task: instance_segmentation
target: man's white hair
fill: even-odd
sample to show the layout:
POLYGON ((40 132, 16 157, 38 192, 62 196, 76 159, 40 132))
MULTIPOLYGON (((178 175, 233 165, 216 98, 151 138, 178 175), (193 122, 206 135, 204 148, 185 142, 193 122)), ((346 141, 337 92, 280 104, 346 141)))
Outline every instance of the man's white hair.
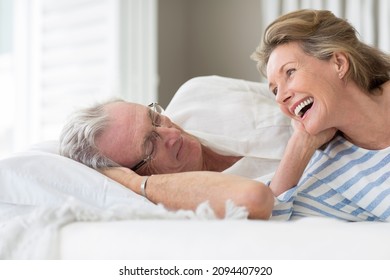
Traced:
POLYGON ((120 166, 109 158, 101 154, 95 143, 97 138, 99 137, 106 127, 109 121, 109 117, 105 109, 104 109, 106 105, 116 102, 125 102, 124 100, 118 99, 110 99, 112 100, 97 104, 91 107, 79 110, 73 113, 63 128, 60 137, 60 154, 82 163, 95 169, 120 166))

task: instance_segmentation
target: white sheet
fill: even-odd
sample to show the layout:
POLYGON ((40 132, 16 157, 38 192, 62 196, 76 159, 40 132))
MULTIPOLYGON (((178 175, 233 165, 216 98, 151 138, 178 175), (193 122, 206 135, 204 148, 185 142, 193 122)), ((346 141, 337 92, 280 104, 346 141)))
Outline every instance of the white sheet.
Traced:
MULTIPOLYGON (((158 205, 151 207, 139 201, 134 201, 130 203, 118 203, 105 208, 94 207, 83 202, 78 201, 73 198, 70 198, 58 206, 47 206, 25 207, 23 212, 19 207, 16 212, 12 211, 7 214, 17 214, 11 218, 6 218, 0 216, 0 259, 57 259, 61 258, 60 250, 60 241, 58 237, 59 232, 62 227, 75 222, 98 222, 128 220, 173 219, 180 220, 184 219, 189 220, 213 220, 217 219, 207 203, 200 204, 196 211, 168 211, 162 205, 158 205)), ((245 209, 234 206, 231 202, 227 202, 227 211, 225 219, 244 219, 248 216, 245 209)))
POLYGON ((239 220, 209 221, 145 220, 91 223, 74 223, 62 228, 60 238, 61 242, 60 253, 62 259, 111 259, 174 260, 178 259, 191 260, 298 260, 390 260, 390 223, 360 222, 354 223, 325 218, 305 218, 294 222, 239 220))

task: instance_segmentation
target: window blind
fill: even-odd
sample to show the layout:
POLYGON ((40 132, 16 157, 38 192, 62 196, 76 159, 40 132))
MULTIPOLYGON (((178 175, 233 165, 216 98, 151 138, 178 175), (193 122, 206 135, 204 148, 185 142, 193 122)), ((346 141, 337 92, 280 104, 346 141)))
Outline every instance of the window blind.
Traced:
POLYGON ((9 94, 15 99, 14 123, 11 131, 7 131, 11 145, 5 148, 10 152, 24 149, 32 144, 45 140, 58 139, 60 131, 70 113, 77 109, 114 96, 145 104, 151 101, 157 101, 157 81, 156 34, 157 0, 14 0, 13 4, 14 16, 14 35, 12 55, 12 64, 10 69, 14 69, 10 79, 14 81, 15 87, 9 94))
POLYGON ((35 95, 39 103, 40 110, 36 114, 37 119, 40 123, 37 127, 41 127, 40 137, 47 139, 55 137, 68 114, 73 110, 79 107, 84 106, 111 96, 116 96, 120 94, 119 53, 119 11, 117 1, 97 0, 81 0, 53 1, 45 0, 42 4, 39 35, 40 39, 37 56, 40 58, 36 65, 37 79, 40 83, 35 95))

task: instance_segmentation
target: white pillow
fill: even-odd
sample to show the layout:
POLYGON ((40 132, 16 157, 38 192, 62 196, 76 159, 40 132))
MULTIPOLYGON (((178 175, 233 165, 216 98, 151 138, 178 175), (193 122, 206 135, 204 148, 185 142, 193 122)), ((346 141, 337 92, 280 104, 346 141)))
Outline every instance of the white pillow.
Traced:
POLYGON ((216 143, 227 150, 234 151, 241 155, 266 159, 278 160, 282 158, 286 144, 291 135, 291 120, 282 113, 273 95, 269 90, 267 84, 219 76, 204 76, 194 78, 188 81, 181 86, 166 109, 166 114, 176 123, 189 132, 211 143, 216 143))
POLYGON ((96 207, 106 207, 119 202, 129 203, 134 200, 143 200, 147 203, 151 204, 142 197, 119 184, 109 179, 97 171, 73 160, 54 153, 33 150, 26 152, 20 153, 4 159, 0 160, 0 206, 5 208, 15 205, 35 206, 52 205, 58 205, 73 197, 80 201, 96 207))

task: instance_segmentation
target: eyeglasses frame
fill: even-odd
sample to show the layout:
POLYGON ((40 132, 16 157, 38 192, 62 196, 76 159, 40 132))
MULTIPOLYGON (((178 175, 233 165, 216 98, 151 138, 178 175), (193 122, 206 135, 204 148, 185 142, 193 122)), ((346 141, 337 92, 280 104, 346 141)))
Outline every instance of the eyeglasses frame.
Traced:
MULTIPOLYGON (((134 167, 130 168, 134 171, 135 171, 142 167, 143 166, 152 159, 152 154, 148 155, 134 166, 134 167)), ((158 103, 154 102, 148 105, 148 107, 156 113, 161 114, 165 111, 164 110, 158 103), (157 110, 157 108, 160 108, 160 110, 157 110), (157 112, 160 111, 162 112, 157 112)), ((155 130, 156 127, 156 123, 155 125, 154 120, 152 120, 152 124, 155 130)))

